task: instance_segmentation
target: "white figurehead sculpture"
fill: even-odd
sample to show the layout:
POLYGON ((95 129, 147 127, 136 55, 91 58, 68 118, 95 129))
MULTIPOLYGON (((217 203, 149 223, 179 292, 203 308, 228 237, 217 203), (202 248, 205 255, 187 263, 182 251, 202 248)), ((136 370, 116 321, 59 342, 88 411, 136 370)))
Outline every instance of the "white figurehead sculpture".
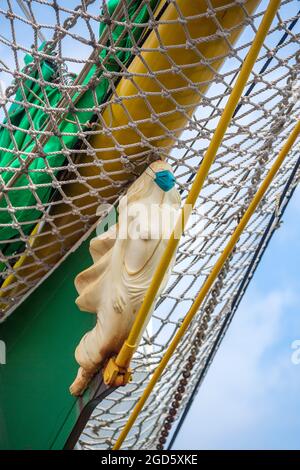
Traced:
MULTIPOLYGON (((180 196, 175 186, 175 179, 170 165, 161 160, 152 163, 138 179, 130 187, 126 196, 122 197, 119 204, 119 218, 118 223, 102 235, 91 240, 90 251, 94 264, 76 277, 75 285, 79 295, 75 302, 81 310, 97 314, 97 325, 83 337, 76 349, 75 354, 76 361, 80 365, 77 376, 69 391, 74 395, 81 395, 94 375, 105 361, 118 352, 127 338, 152 277, 163 253, 178 216, 181 202, 180 196)), ((157 296, 158 297, 166 285, 175 259, 175 254, 157 296)))

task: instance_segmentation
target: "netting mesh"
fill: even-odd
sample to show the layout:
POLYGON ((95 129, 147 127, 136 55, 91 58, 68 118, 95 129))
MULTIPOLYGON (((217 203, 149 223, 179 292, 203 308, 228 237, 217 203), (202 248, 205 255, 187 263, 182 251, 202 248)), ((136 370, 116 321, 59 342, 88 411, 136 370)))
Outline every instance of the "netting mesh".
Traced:
MULTIPOLYGON (((0 68, 1 74, 0 182, 1 308, 2 320, 34 289, 95 226, 97 206, 104 202, 115 202, 153 157, 167 158, 173 166, 183 201, 186 196, 245 57, 252 42, 268 2, 250 1, 200 0, 196 2, 139 0, 83 1, 9 0, 1 2, 0 68)), ((81 448, 109 448, 117 436, 163 353, 258 186, 264 177, 299 115, 299 13, 297 0, 283 0, 253 71, 247 88, 224 139, 179 247, 177 258, 168 286, 158 302, 149 328, 135 357, 133 383, 115 391, 97 407, 78 443, 81 448)), ((161 433, 183 371, 187 379, 176 406, 177 414, 183 409, 204 369, 236 295, 273 213, 280 215, 280 196, 295 166, 300 145, 293 148, 241 238, 232 257, 223 270, 126 441, 125 448, 153 448, 166 438, 161 433), (185 362, 193 347, 191 366, 187 370, 185 362)))

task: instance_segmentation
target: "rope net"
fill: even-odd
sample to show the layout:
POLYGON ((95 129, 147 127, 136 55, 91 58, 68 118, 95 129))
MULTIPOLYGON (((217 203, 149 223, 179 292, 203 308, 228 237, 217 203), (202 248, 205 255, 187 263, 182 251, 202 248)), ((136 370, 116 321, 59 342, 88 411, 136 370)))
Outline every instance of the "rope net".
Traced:
MULTIPOLYGON (((0 136, 0 242, 1 320, 7 318, 18 304, 93 231, 98 220, 97 207, 105 202, 117 204, 119 197, 153 158, 165 158, 172 164, 183 200, 186 196, 267 5, 266 1, 200 0, 196 2, 147 0, 112 0, 104 2, 93 0, 21 0, 1 1, 0 70, 1 87, 0 136)), ((111 447, 171 339, 213 265, 290 132, 299 114, 299 8, 297 0, 283 0, 231 123, 181 241, 169 284, 158 302, 150 324, 134 359, 133 383, 111 393, 95 410, 78 443, 78 447, 86 449, 106 449, 111 447)), ((300 147, 296 145, 289 154, 282 168, 249 224, 155 390, 125 442, 124 448, 152 448, 165 445, 171 425, 185 407, 196 385, 207 369, 233 307, 233 302, 247 274, 250 279, 257 262, 253 261, 265 230, 275 213, 271 233, 277 228, 284 200, 280 197, 293 171, 295 175, 285 196, 291 193, 299 175, 295 168, 300 147)))

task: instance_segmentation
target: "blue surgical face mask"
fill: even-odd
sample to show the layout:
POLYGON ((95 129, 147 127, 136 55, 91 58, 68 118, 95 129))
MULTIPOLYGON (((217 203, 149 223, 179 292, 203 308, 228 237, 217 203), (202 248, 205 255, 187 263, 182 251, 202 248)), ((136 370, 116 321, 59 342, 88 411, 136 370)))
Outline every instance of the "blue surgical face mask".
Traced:
POLYGON ((176 180, 172 172, 168 170, 161 170, 163 171, 154 172, 152 168, 148 167, 151 169, 155 176, 154 177, 154 181, 163 191, 167 192, 172 189, 175 185, 176 180))
POLYGON ((157 185, 164 191, 167 192, 172 189, 175 185, 176 180, 174 176, 171 172, 167 170, 163 170, 155 173, 155 177, 154 180, 157 185))

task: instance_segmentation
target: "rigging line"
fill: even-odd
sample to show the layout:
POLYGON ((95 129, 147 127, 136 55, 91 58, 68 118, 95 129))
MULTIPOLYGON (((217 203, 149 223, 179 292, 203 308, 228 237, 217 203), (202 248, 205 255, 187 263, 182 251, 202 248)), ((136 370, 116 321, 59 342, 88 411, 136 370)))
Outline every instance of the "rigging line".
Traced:
POLYGON ((184 205, 177 220, 173 231, 168 241, 167 245, 153 276, 145 295, 141 306, 136 316, 130 332, 117 356, 110 359, 103 371, 105 381, 111 385, 115 378, 115 374, 118 370, 127 369, 137 346, 136 344, 146 321, 149 311, 174 254, 193 208, 200 193, 210 169, 215 159, 217 153, 227 129, 230 124, 233 112, 239 101, 269 30, 272 22, 280 5, 280 0, 270 0, 267 7, 249 51, 240 71, 215 130, 214 134, 206 151, 202 163, 199 168, 184 205))
MULTIPOLYGON (((241 219, 216 262, 213 268, 200 289, 193 303, 174 336, 156 369, 129 417, 112 450, 119 450, 154 388, 160 378, 198 311, 215 281, 221 270, 230 256, 254 213, 279 171, 286 157, 300 134, 300 121, 299 119, 281 149, 277 157, 250 203, 241 219)), ((270 2, 269 7, 275 7, 276 3, 270 2)))
MULTIPOLYGON (((73 83, 73 86, 79 86, 83 84, 89 70, 91 66, 90 62, 94 59, 97 52, 97 47, 90 55, 87 63, 83 67, 73 83)), ((53 123, 50 118, 44 123, 43 133, 40 137, 38 144, 44 146, 47 142, 53 129, 53 123)), ((37 142, 25 160, 22 169, 25 170, 29 167, 34 157, 30 154, 37 151, 37 142)), ((122 13, 121 7, 122 5, 120 2, 109 19, 118 21, 119 17, 122 13)), ((21 172, 16 173, 15 172, 6 185, 7 189, 13 186, 20 176, 21 172)), ((98 44, 102 44, 109 39, 109 34, 108 32, 110 28, 106 28, 99 39, 98 44)), ((56 105, 56 109, 68 105, 68 99, 63 95, 61 99, 56 105)), ((97 64, 97 68, 102 68, 109 58, 108 54, 101 63, 97 64)), ((62 113, 56 122, 56 126, 63 121, 64 115, 67 113, 62 113)), ((125 27, 117 40, 117 44, 122 39, 126 31, 125 27)), ((76 100, 74 102, 86 91, 85 90, 77 91, 76 100)), ((72 93, 68 92, 68 98, 72 99, 76 92, 72 89, 72 93)), ((0 192, 0 201, 4 194, 0 192)), ((134 0, 130 0, 130 5, 132 4, 134 0)))
MULTIPOLYGON (((160 20, 168 5, 167 1, 158 11, 156 10, 160 5, 160 3, 158 3, 153 11, 153 15, 155 16, 156 22, 160 20), (156 11, 158 12, 156 16, 156 11)), ((149 27, 140 37, 136 42, 137 46, 141 46, 145 41, 152 31, 149 27)), ((103 99, 103 103, 107 103, 113 93, 112 83, 111 82, 104 98, 103 99)), ((111 80, 114 84, 115 88, 118 85, 122 78, 122 76, 115 79, 113 77, 111 80)), ((134 59, 134 55, 128 59, 125 65, 127 69, 134 59)), ((97 122, 97 113, 91 118, 90 122, 97 122)), ((133 18, 134 19, 136 18, 138 13, 140 9, 136 11, 136 12, 133 18)), ((111 112, 111 103, 106 105, 111 112)), ((54 195, 59 193, 59 189, 55 189, 54 195)))
MULTIPOLYGON (((89 63, 94 57, 97 51, 93 51, 89 57, 88 63, 85 65, 76 78, 73 85, 82 85, 87 75, 90 68, 89 63)), ((44 125, 43 133, 39 140, 39 144, 43 146, 47 143, 50 133, 53 129, 53 124, 49 118, 44 125), (48 134, 45 134, 47 130, 48 134)), ((124 4, 119 3, 112 14, 109 18, 116 21, 120 20, 122 16, 119 18, 123 11, 121 8, 124 4)), ((160 7, 161 3, 157 4, 153 12, 159 19, 164 12, 168 4, 167 1, 165 6, 160 7)), ((21 173, 14 173, 6 185, 6 189, 12 187, 20 177, 21 173)), ((98 44, 104 44, 109 38, 109 34, 106 32, 111 28, 106 28, 99 39, 98 44)), ((23 170, 26 170, 32 162, 33 157, 30 155, 24 160, 23 170)), ((69 103, 64 96, 57 104, 56 108, 65 106, 69 103)), ((126 28, 124 28, 114 45, 118 45, 126 33, 126 28)), ((101 63, 100 71, 104 66, 109 59, 109 55, 108 53, 101 63)), ((85 90, 77 91, 77 96, 73 103, 74 104, 78 101, 79 97, 83 94, 85 90)), ((143 5, 142 3, 134 13, 133 20, 136 18, 143 5)), ((56 122, 56 126, 63 121, 64 113, 63 113, 56 122)), ((37 142, 35 145, 31 152, 32 153, 37 151, 37 142)), ((68 96, 72 99, 74 92, 73 90, 71 94, 69 91, 68 96)), ((128 7, 133 5, 134 0, 130 0, 128 7)), ((31 140, 26 144, 29 145, 35 139, 31 138, 31 140)), ((0 192, 0 201, 4 194, 0 192)), ((97 64, 97 72, 99 71, 99 67, 97 64)), ((105 2, 102 6, 106 6, 105 2)))
MULTIPOLYGON (((273 54, 265 63, 261 69, 258 73, 259 76, 266 70, 274 58, 273 54)), ((297 23, 299 19, 300 15, 300 8, 294 20, 290 24, 287 31, 291 32, 297 23)), ((288 36, 288 32, 285 32, 275 47, 276 49, 283 44, 285 40, 288 36)), ((250 86, 246 92, 244 96, 249 96, 251 92, 254 88, 258 82, 253 82, 250 86)), ((237 107, 233 115, 233 119, 243 105, 241 102, 237 107)), ((192 173, 185 184, 189 183, 193 179, 195 174, 192 173)), ((233 83, 235 79, 239 72, 236 72, 230 82, 229 86, 233 83)), ((178 192, 182 195, 185 190, 185 187, 178 192)), ((220 104, 223 98, 220 98, 216 106, 220 104)), ((197 258, 197 254, 192 260, 193 263, 197 258)), ((212 117, 214 113, 214 109, 209 116, 212 117)), ((236 197, 237 193, 232 199, 232 202, 236 197)), ((243 180, 245 179, 247 175, 244 175, 243 180)), ((220 222, 219 224, 219 225, 224 222, 220 222)), ((247 173, 249 174, 250 169, 247 173)), ((194 142, 197 140, 195 138, 194 142)), ((201 160, 200 166, 202 162, 201 160)))
MULTIPOLYGON (((300 8, 295 19, 291 22, 288 28, 288 31, 285 32, 275 47, 276 49, 281 46, 289 35, 289 34, 294 28, 298 21, 300 17, 300 8)), ((269 57, 260 70, 257 75, 263 74, 274 59, 275 55, 271 55, 273 56, 269 57)), ((251 93, 257 84, 257 81, 253 81, 245 93, 243 97, 248 97, 251 93)), ((241 101, 234 111, 232 119, 234 119, 243 105, 241 101)), ((194 179, 195 173, 192 173, 184 184, 188 184, 194 179)), ((238 73, 237 71, 234 76, 229 85, 229 86, 233 83, 238 73)), ((179 190, 181 195, 185 190, 185 188, 179 190)), ((218 104, 220 104, 223 98, 220 98, 218 104)), ((203 159, 202 159, 200 163, 201 164, 203 159)), ((213 110, 212 112, 211 116, 213 114, 213 110)))
MULTIPOLYGON (((300 8, 295 19, 291 22, 288 28, 288 31, 285 32, 275 47, 275 49, 279 48, 284 42, 289 35, 289 32, 291 32, 297 23, 299 19, 300 12, 300 8)), ((274 58, 274 54, 272 54, 265 63, 261 69, 258 73, 258 75, 259 75, 263 74, 271 63, 274 58)), ((254 80, 249 87, 246 92, 244 96, 246 97, 249 96, 257 84, 257 81, 254 80)), ((242 106, 241 102, 237 107, 234 113, 234 118, 242 106)))
MULTIPOLYGON (((28 7, 25 5, 24 0, 17 0, 17 2, 20 8, 23 12, 28 20, 29 21, 32 23, 36 24, 35 20, 28 7)), ((38 28, 37 33, 39 37, 42 42, 46 42, 46 38, 42 32, 38 28)))
POLYGON ((279 203, 279 207, 282 207, 278 218, 276 207, 273 213, 255 252, 252 258, 249 266, 241 282, 237 292, 231 304, 231 308, 226 317, 218 334, 215 342, 206 360, 201 373, 195 385, 192 393, 181 416, 168 445, 168 450, 171 450, 174 443, 188 414, 205 376, 227 330, 239 305, 248 286, 276 230, 274 227, 272 231, 273 224, 276 218, 280 221, 284 214, 289 202, 293 195, 296 188, 296 184, 289 193, 290 186, 292 185, 295 178, 300 167, 300 157, 299 157, 282 192, 279 203))

